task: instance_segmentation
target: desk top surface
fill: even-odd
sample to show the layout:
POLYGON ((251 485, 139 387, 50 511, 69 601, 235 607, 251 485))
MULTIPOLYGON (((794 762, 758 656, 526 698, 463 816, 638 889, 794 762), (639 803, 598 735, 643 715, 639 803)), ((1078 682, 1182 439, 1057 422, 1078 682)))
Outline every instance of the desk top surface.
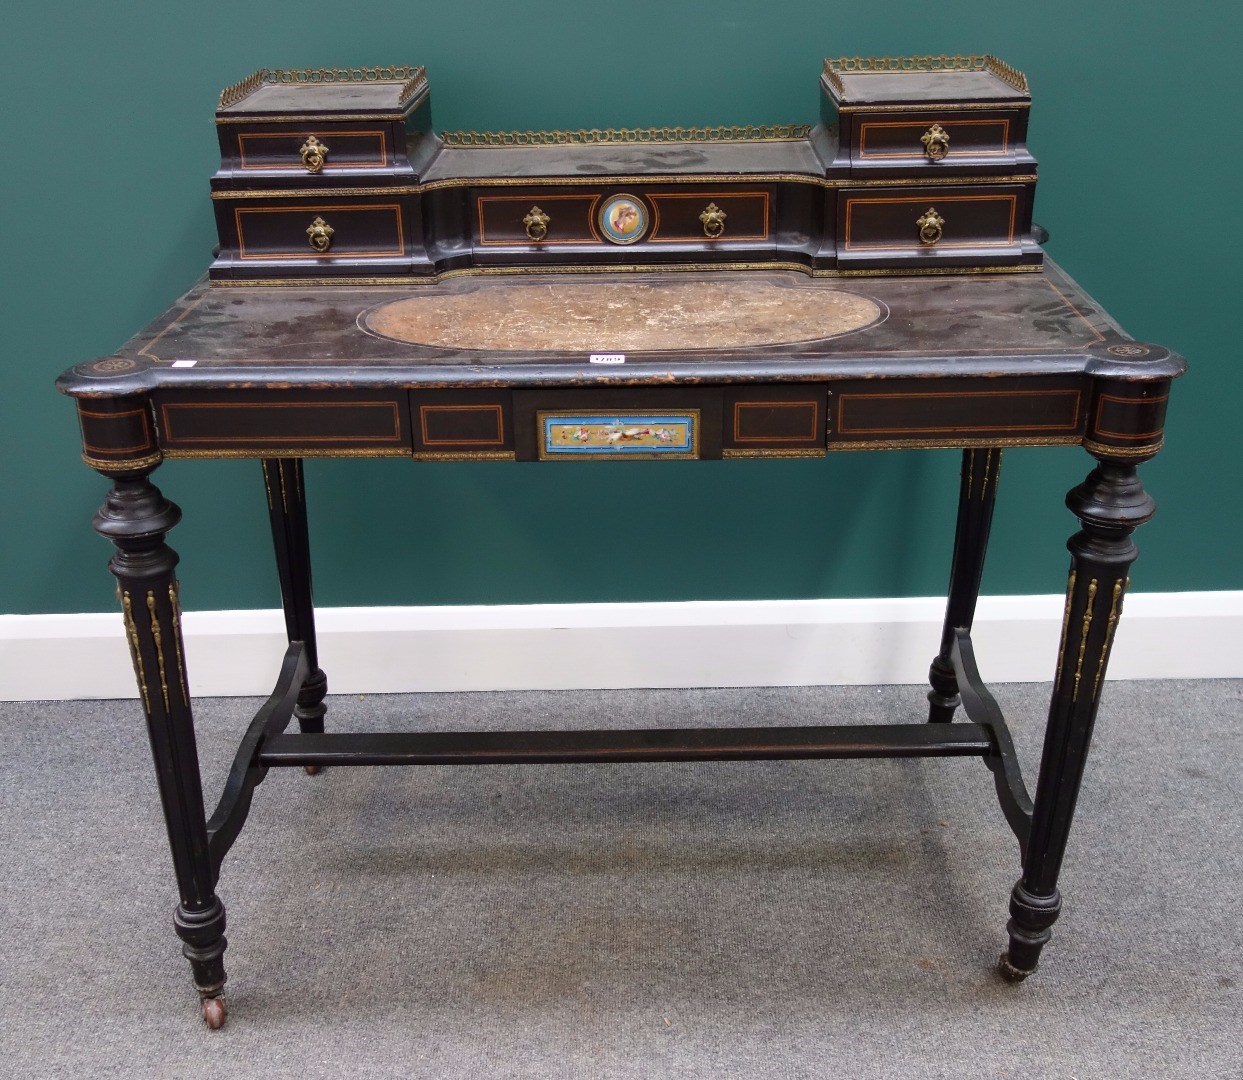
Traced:
POLYGON ((201 281, 113 355, 81 364, 62 375, 60 389, 75 396, 117 396, 164 388, 591 385, 671 385, 716 382, 798 382, 833 378, 1086 373, 1141 381, 1180 375, 1184 361, 1160 346, 1136 343, 1056 265, 1046 262, 1044 272, 938 276, 819 278, 783 269, 647 273, 590 272, 450 277, 432 285, 213 288, 201 281), (591 354, 611 354, 609 363, 592 362, 591 354))

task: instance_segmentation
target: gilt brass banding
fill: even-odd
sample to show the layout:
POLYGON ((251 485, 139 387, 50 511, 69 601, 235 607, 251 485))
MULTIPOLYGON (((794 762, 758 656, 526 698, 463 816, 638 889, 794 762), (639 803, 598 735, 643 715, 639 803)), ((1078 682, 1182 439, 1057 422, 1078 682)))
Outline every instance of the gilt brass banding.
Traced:
MULTIPOLYGON (((216 190, 210 196, 216 201, 360 195, 415 195, 436 190, 470 187, 501 187, 508 186, 535 187, 547 185, 568 186, 601 186, 598 176, 534 176, 530 177, 456 177, 410 185, 285 189, 280 190, 252 189, 216 190)), ((640 184, 661 185, 717 183, 797 183, 827 189, 870 187, 909 187, 912 181, 907 178, 859 178, 829 179, 805 174, 787 173, 748 173, 743 175, 733 174, 610 176, 610 183, 630 185, 640 184)), ((950 184, 973 186, 1006 183, 1031 183, 1037 180, 1035 173, 1010 175, 962 176, 932 176, 919 178, 919 186, 950 184)))
POLYGON ((331 239, 335 230, 320 217, 316 217, 306 230, 310 245, 314 251, 320 254, 327 253, 331 246, 331 239))
POLYGON ((114 459, 98 458, 85 453, 81 455, 83 462, 93 469, 107 473, 122 472, 144 470, 159 465, 163 459, 162 453, 158 451, 139 458, 123 459, 114 459))
POLYGON ((826 449, 818 447, 808 448, 723 448, 721 452, 722 458, 729 459, 762 458, 822 458, 826 456, 826 449))
POLYGON ((310 173, 315 174, 321 172, 324 166, 326 158, 330 149, 313 135, 310 135, 300 148, 300 154, 303 167, 310 173))
POLYGON ((643 274, 655 271, 690 272, 732 272, 750 270, 783 270, 797 272, 813 279, 926 276, 958 276, 1003 275, 1018 273, 1041 273, 1044 268, 1040 264, 1010 265, 836 269, 816 269, 801 263, 782 260, 759 262, 681 263, 646 263, 609 265, 575 264, 535 266, 468 267, 451 269, 425 275, 398 275, 390 276, 214 279, 209 282, 210 288, 298 288, 310 285, 330 285, 346 287, 377 286, 433 285, 459 277, 517 276, 559 274, 643 274))
POLYGON ((919 230, 919 238, 921 243, 930 246, 934 245, 942 238, 945 221, 934 208, 931 208, 915 222, 919 230))
POLYGON ((413 460, 424 461, 460 462, 465 461, 512 461, 516 459, 515 451, 414 451, 411 456, 413 460))
POLYGON ((1084 438, 1081 443, 1087 451, 1095 455, 1110 458, 1146 458, 1154 456, 1163 447, 1163 438, 1152 444, 1138 447, 1121 447, 1104 444, 1090 438, 1084 438))

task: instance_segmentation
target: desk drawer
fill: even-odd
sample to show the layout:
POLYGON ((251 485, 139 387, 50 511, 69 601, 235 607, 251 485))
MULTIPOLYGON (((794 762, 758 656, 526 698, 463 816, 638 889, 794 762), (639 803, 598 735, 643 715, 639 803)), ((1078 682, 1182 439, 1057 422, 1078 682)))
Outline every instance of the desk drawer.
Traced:
POLYGON ((510 393, 504 390, 412 390, 411 395, 411 427, 414 458, 424 460, 465 460, 514 459, 513 423, 510 393))
POLYGON ((983 262, 1002 266, 1021 261, 1040 262, 1039 249, 1030 241, 1030 186, 1023 184, 844 189, 839 195, 837 252, 840 266, 863 265, 970 265, 983 262))
POLYGON ((169 457, 286 456, 408 456, 411 450, 406 394, 350 391, 316 393, 254 392, 163 393, 154 400, 161 447, 169 457))
POLYGON ((689 191, 649 192, 646 197, 653 207, 654 217, 650 238, 653 243, 665 242, 764 241, 769 239, 772 196, 769 190, 696 189, 689 191))
POLYGON ((601 200, 601 193, 590 191, 572 194, 535 190, 518 194, 479 193, 475 197, 477 242, 482 247, 523 245, 546 247, 561 244, 591 244, 602 243, 594 225, 595 211, 601 200))
POLYGON ((851 149, 852 165, 951 166, 959 164, 994 165, 1013 163, 1025 137, 1026 110, 973 111, 969 116, 947 110, 942 114, 932 111, 855 114, 851 149))
POLYGON ((231 207, 235 257, 242 261, 289 260, 313 260, 319 264, 341 259, 402 257, 406 254, 407 244, 402 208, 396 201, 342 200, 283 200, 279 203, 245 203, 231 207))
POLYGON ((383 124, 353 126, 322 125, 314 128, 260 127, 237 131, 229 130, 225 133, 227 138, 225 164, 247 172, 274 170, 287 171, 302 177, 325 176, 386 168, 393 162, 390 133, 383 124))
POLYGON ((514 447, 517 460, 566 461, 719 459, 721 455, 723 394, 721 386, 692 388, 556 389, 513 391, 514 447))
POLYGON ((962 379, 953 387, 940 380, 934 388, 921 380, 859 380, 838 384, 831 398, 828 441, 829 449, 954 445, 1012 445, 1080 442, 1085 427, 1087 399, 1081 380, 1071 377, 1052 377, 1039 381, 1029 378, 962 379))

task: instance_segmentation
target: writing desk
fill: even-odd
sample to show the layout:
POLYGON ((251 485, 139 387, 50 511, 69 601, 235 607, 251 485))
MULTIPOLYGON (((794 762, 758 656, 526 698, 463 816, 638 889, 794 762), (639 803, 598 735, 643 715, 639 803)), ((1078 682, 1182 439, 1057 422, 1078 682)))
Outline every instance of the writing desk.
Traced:
POLYGON ((1040 272, 824 279, 783 268, 665 273, 590 270, 445 278, 422 285, 307 284, 284 288, 196 286, 117 353, 66 371, 58 386, 77 400, 86 462, 113 482, 94 527, 116 546, 111 562, 148 726, 180 894, 174 921, 211 1026, 223 1024, 225 912, 216 891, 222 860, 245 822, 254 788, 272 767, 543 762, 632 762, 776 758, 977 757, 991 770, 1001 810, 1019 842, 1023 872, 1012 892, 1003 975, 1020 980, 1033 971, 1061 905, 1057 881, 1135 547, 1130 535, 1155 509, 1135 470, 1160 449, 1168 389, 1185 364, 1164 348, 1132 340, 1053 263, 1040 272), (537 461, 550 470, 612 460, 817 456, 841 450, 961 447, 962 476, 944 633, 931 665, 929 724, 622 731, 344 734, 324 730, 326 681, 316 650, 302 458, 387 457, 537 461), (205 813, 180 625, 176 555, 164 540, 181 513, 149 480, 163 458, 260 458, 267 494, 290 645, 272 694, 247 729, 214 813, 205 813), (1034 799, 1024 784, 1004 718, 976 671, 971 629, 1004 448, 1080 443, 1097 463, 1066 500, 1082 527, 1069 541, 1071 570, 1044 750, 1034 799))

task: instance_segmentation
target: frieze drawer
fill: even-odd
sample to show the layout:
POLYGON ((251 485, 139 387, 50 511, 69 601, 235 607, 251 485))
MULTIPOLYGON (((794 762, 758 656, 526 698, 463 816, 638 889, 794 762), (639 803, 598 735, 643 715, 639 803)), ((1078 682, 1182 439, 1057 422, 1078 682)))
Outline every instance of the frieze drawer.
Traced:
POLYGON ((662 188, 581 190, 576 192, 534 189, 515 195, 511 189, 475 192, 475 242, 479 248, 520 247, 528 250, 570 245, 585 245, 607 249, 656 244, 727 244, 731 242, 769 243, 775 204, 775 187, 753 186, 742 188, 662 188))
POLYGON ((401 205, 397 203, 353 204, 326 202, 291 207, 286 205, 238 206, 234 210, 239 259, 302 258, 338 258, 344 256, 401 256, 405 251, 401 205))
POLYGON ((879 258, 909 257, 913 263, 944 264, 959 259, 964 266, 976 261, 998 264, 1040 261, 1039 249, 1030 241, 1030 188, 1017 184, 865 189, 845 189, 839 194, 837 254, 840 266, 873 263, 879 258))
POLYGON ((1078 442, 1083 435, 1087 403, 1082 383, 1075 377, 1052 377, 1040 381, 1024 378, 963 379, 958 387, 931 389, 923 380, 863 380, 839 383, 830 399, 829 448, 960 445, 966 440, 981 446, 1003 438, 1006 445, 1078 442))
POLYGON ((154 402, 161 449, 170 457, 219 456, 314 456, 318 454, 342 456, 409 456, 411 449, 407 395, 344 390, 329 396, 288 392, 170 392, 159 395, 154 402))

